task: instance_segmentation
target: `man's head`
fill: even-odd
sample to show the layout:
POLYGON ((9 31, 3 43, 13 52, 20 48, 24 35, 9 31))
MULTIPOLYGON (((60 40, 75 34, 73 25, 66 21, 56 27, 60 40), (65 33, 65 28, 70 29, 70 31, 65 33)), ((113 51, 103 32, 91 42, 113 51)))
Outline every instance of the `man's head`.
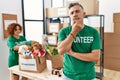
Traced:
POLYGON ((74 6, 78 6, 82 8, 84 10, 83 6, 80 4, 76 2, 77 3, 70 3, 68 8, 70 9, 70 8, 74 6))
POLYGON ((78 3, 70 3, 68 9, 69 7, 69 15, 71 19, 72 23, 77 22, 75 21, 83 22, 83 19, 85 15, 84 9, 82 5, 78 3))

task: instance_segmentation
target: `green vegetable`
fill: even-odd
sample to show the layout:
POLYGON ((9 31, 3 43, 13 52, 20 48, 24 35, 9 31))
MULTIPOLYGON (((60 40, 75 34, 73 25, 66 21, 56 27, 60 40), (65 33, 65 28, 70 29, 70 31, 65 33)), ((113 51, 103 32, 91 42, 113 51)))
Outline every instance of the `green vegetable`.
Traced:
POLYGON ((54 55, 58 55, 58 52, 57 48, 56 48, 51 49, 53 48, 49 45, 46 45, 46 52, 50 54, 51 56, 54 55))
POLYGON ((54 47, 52 54, 54 55, 58 55, 58 50, 55 48, 54 47))

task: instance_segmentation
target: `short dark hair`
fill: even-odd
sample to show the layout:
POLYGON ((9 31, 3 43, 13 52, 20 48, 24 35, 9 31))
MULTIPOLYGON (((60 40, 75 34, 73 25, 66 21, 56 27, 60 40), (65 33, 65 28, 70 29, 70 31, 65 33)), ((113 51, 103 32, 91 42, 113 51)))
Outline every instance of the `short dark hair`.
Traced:
POLYGON ((83 6, 79 3, 77 2, 73 2, 75 3, 70 3, 68 9, 70 9, 72 7, 77 5, 78 6, 79 6, 84 10, 83 6))

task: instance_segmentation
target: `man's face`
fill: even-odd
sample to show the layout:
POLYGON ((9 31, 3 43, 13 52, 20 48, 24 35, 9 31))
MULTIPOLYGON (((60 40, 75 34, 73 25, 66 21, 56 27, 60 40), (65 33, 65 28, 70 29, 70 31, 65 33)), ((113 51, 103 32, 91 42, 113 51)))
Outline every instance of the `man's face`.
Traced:
POLYGON ((71 7, 69 11, 69 13, 71 20, 72 23, 75 23, 76 21, 83 22, 83 19, 85 15, 85 14, 84 10, 79 6, 78 5, 71 7))

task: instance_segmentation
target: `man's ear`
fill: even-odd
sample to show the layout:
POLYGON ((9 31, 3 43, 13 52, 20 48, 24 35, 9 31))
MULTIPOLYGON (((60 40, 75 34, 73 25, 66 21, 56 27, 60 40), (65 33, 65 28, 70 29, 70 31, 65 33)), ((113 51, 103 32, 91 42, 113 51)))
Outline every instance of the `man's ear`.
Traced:
POLYGON ((84 18, 86 16, 86 12, 83 12, 84 18))

